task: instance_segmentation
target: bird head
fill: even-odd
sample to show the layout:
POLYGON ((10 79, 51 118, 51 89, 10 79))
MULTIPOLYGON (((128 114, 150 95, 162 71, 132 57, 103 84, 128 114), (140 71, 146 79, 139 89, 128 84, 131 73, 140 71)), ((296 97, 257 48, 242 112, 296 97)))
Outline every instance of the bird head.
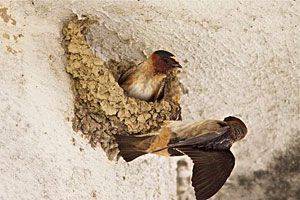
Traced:
POLYGON ((154 67, 155 71, 162 73, 164 73, 168 71, 177 69, 178 68, 182 68, 178 61, 177 61, 175 56, 171 53, 167 51, 162 50, 158 50, 151 54, 150 58, 154 67))
POLYGON ((247 132, 247 128, 243 121, 238 118, 231 116, 227 117, 223 120, 230 126, 231 130, 231 134, 232 138, 236 141, 243 139, 246 136, 247 132))

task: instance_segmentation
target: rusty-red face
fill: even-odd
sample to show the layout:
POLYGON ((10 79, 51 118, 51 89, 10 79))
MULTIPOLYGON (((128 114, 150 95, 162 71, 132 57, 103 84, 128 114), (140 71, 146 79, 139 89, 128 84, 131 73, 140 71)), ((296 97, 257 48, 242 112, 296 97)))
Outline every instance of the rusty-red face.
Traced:
POLYGON ((178 61, 177 61, 175 56, 169 52, 161 50, 157 50, 159 51, 155 51, 151 56, 151 59, 155 68, 155 70, 162 73, 167 71, 172 70, 179 68, 181 68, 181 66, 178 61))

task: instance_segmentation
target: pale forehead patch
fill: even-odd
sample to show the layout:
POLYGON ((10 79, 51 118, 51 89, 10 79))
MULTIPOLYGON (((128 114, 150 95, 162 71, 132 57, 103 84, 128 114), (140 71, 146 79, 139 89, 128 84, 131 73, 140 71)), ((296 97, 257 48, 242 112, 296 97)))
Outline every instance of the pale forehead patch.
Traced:
POLYGON ((170 58, 174 60, 178 63, 179 63, 179 62, 176 57, 177 56, 171 56, 170 58))

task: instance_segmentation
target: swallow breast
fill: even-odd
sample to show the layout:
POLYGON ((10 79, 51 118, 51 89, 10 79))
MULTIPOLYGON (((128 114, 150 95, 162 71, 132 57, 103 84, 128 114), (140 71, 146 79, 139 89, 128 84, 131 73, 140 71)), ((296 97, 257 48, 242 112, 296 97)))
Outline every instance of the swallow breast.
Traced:
POLYGON ((128 96, 147 101, 153 100, 152 99, 156 94, 156 92, 158 92, 163 80, 165 77, 165 75, 161 76, 155 76, 151 77, 145 76, 139 76, 136 81, 135 80, 132 84, 125 86, 128 88, 126 89, 128 96))

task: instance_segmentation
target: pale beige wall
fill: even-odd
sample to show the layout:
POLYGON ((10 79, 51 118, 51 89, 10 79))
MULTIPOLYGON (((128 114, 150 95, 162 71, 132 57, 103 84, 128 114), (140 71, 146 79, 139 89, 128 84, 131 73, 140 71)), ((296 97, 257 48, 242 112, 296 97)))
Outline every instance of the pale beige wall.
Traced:
POLYGON ((296 1, 145 1, 57 1, 17 1, 1 0, 0 5, 0 116, 0 199, 117 199, 176 199, 176 159, 167 159, 148 155, 128 164, 122 161, 118 163, 108 161, 101 149, 93 149, 79 135, 73 133, 70 120, 72 118, 73 100, 69 77, 64 70, 65 62, 61 31, 64 21, 73 13, 98 16, 100 24, 94 27, 89 35, 90 41, 96 53, 104 59, 133 60, 138 63, 154 50, 163 49, 173 52, 185 66, 180 78, 188 91, 182 99, 183 115, 184 120, 189 119, 223 118, 228 115, 240 116, 249 126, 249 134, 245 140, 235 145, 232 149, 236 156, 236 166, 230 179, 220 192, 217 199, 263 199, 281 197, 294 199, 297 188, 296 181, 299 176, 299 133, 300 17, 300 4, 296 1))

